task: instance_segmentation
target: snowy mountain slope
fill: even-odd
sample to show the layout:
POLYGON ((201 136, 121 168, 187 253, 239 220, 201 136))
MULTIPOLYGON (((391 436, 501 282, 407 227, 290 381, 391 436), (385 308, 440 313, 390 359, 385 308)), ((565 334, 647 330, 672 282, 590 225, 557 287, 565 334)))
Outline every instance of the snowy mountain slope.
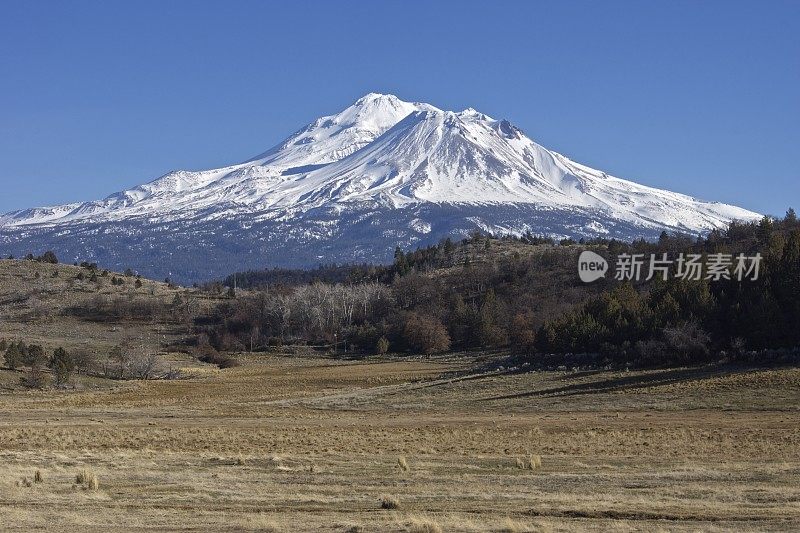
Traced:
MULTIPOLYGON (((498 232, 530 232, 575 236, 654 237, 663 230, 696 233, 722 226, 733 219, 752 219, 760 215, 734 206, 697 200, 689 196, 635 184, 579 164, 534 142, 506 120, 496 120, 472 109, 454 113, 427 104, 403 102, 395 96, 369 93, 338 114, 319 118, 271 149, 238 165, 205 171, 173 171, 151 182, 97 201, 18 211, 0 216, 0 250, 22 250, 47 243, 89 259, 96 254, 87 235, 159 234, 159 243, 148 237, 151 251, 172 240, 168 231, 162 235, 158 228, 186 228, 188 241, 216 250, 224 233, 227 245, 240 239, 235 231, 226 234, 225 227, 257 232, 250 238, 265 244, 259 250, 268 255, 281 239, 298 243, 296 266, 327 260, 351 260, 359 256, 348 243, 356 225, 369 220, 359 237, 364 259, 379 260, 400 241, 411 244, 477 228, 498 232), (383 223, 389 219, 400 225, 387 233, 383 223), (192 230, 205 235, 204 240, 193 239, 192 230)), ((102 245, 113 250, 116 241, 108 237, 102 245)), ((272 261, 261 257, 262 265, 272 261)))

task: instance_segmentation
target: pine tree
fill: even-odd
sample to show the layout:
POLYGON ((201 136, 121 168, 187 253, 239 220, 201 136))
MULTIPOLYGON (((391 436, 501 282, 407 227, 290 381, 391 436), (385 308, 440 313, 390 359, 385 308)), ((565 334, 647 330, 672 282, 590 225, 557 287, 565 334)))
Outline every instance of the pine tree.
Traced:
POLYGON ((54 351, 49 363, 49 367, 52 369, 56 385, 64 385, 68 380, 75 367, 74 361, 70 355, 63 348, 59 347, 54 351))
POLYGON ((398 245, 395 250, 394 257, 394 263, 395 269, 398 274, 402 276, 408 273, 410 269, 409 261, 407 257, 398 245))
POLYGON ((6 366, 12 370, 18 368, 22 363, 22 357, 17 343, 12 342, 7 349, 5 355, 5 362, 6 366))
POLYGON ((25 365, 30 367, 43 365, 45 363, 46 359, 45 351, 42 346, 32 344, 27 347, 22 358, 22 360, 25 365))

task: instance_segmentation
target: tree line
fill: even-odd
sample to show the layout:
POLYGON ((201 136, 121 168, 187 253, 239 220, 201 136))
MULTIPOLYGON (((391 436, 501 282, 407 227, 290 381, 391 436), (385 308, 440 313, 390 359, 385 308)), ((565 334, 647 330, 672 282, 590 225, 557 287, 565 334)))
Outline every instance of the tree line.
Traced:
POLYGON ((540 327, 530 348, 533 353, 568 353, 591 352, 600 353, 609 361, 649 364, 675 364, 708 361, 723 352, 728 356, 741 357, 747 350, 790 349, 800 346, 800 227, 795 212, 791 208, 783 219, 764 218, 760 221, 746 224, 734 222, 724 231, 717 230, 693 243, 671 243, 669 238, 661 237, 661 247, 675 251, 699 254, 762 254, 759 278, 739 280, 734 276, 713 281, 709 279, 687 280, 669 276, 666 281, 659 278, 641 286, 625 283, 589 300, 563 316, 540 327))
POLYGON ((735 222, 702 238, 663 233, 657 242, 595 239, 559 241, 531 235, 497 237, 475 234, 456 242, 446 239, 435 245, 407 252, 397 249, 393 264, 384 266, 321 267, 304 275, 275 270, 236 276, 241 285, 255 288, 224 302, 195 321, 195 330, 212 349, 225 351, 252 350, 286 343, 338 344, 344 348, 364 352, 436 353, 451 350, 509 349, 534 362, 547 354, 594 353, 607 363, 651 365, 701 362, 717 356, 720 352, 735 353, 767 348, 790 348, 800 344, 800 230, 794 211, 789 210, 784 218, 747 223, 735 222), (610 279, 583 285, 576 277, 577 256, 583 249, 593 249, 610 257, 622 253, 667 254, 762 253, 762 274, 758 281, 657 279, 640 282, 623 282, 610 279))

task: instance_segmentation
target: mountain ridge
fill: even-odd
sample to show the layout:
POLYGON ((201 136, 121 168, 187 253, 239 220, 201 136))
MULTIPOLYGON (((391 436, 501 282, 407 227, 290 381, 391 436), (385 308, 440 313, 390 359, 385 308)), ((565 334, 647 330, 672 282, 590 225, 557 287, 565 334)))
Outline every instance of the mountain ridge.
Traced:
MULTIPOLYGON (((142 185, 107 196, 101 200, 16 211, 0 216, 0 248, 14 251, 26 244, 42 246, 42 239, 58 234, 68 241, 92 228, 101 233, 135 232, 146 236, 148 228, 179 226, 191 237, 191 228, 206 227, 209 236, 217 223, 222 238, 238 238, 223 229, 237 225, 248 231, 259 225, 264 233, 257 240, 268 242, 276 231, 303 242, 309 250, 316 245, 322 252, 317 259, 347 260, 348 256, 335 240, 348 241, 354 225, 368 219, 376 231, 361 236, 366 255, 371 248, 379 262, 398 243, 406 245, 478 229, 490 232, 522 233, 526 231, 557 236, 656 237, 662 230, 695 234, 723 227, 733 219, 751 220, 761 215, 731 205, 704 201, 678 193, 640 185, 585 166, 534 142, 508 120, 496 120, 470 107, 460 112, 445 111, 426 103, 403 101, 393 95, 369 93, 338 113, 316 119, 270 149, 241 163, 203 171, 175 170, 142 185), (383 228, 390 221, 403 227, 383 228)), ((79 247, 94 260, 96 255, 85 240, 79 247)), ((72 254, 70 241, 60 244, 72 254)), ((352 260, 364 259, 354 253, 352 260)))

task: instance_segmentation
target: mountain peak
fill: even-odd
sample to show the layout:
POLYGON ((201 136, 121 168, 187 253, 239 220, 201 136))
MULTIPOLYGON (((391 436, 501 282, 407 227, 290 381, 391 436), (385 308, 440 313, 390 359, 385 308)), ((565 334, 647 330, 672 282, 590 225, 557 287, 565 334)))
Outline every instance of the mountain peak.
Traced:
POLYGON ((413 112, 439 110, 428 104, 403 101, 394 95, 371 92, 361 97, 348 107, 336 114, 320 117, 297 132, 278 145, 246 162, 279 168, 282 172, 289 168, 308 167, 331 163, 349 155, 371 142, 413 112))
POLYGON ((389 93, 385 93, 371 92, 366 94, 360 98, 354 103, 359 104, 363 104, 368 102, 372 102, 377 100, 392 101, 400 101, 399 97, 389 93))
MULTIPOLYGON (((730 205, 705 202, 677 193, 639 185, 581 165, 534 142, 508 120, 496 120, 470 107, 460 112, 444 111, 426 103, 404 101, 394 95, 370 92, 339 112, 318 118, 257 157, 236 165, 199 172, 177 171, 142 186, 108 196, 105 200, 14 212, 0 218, 0 242, 20 242, 11 252, 35 248, 25 237, 72 231, 82 240, 83 229, 105 223, 115 227, 108 235, 129 234, 133 226, 145 228, 176 223, 190 230, 202 226, 213 236, 232 224, 261 228, 248 236, 264 242, 262 250, 273 251, 293 238, 306 254, 319 242, 323 249, 337 249, 337 260, 346 259, 353 241, 379 247, 400 238, 417 239, 467 232, 471 228, 503 233, 542 233, 573 236, 656 236, 663 230, 696 233, 722 226, 733 219, 754 219, 759 215, 730 205), (403 217, 412 217, 406 228, 401 227, 403 217), (416 228, 430 228, 420 234, 416 228)), ((225 239, 239 242, 240 236, 234 230, 225 239)), ((106 248, 124 248, 108 242, 106 248)))

